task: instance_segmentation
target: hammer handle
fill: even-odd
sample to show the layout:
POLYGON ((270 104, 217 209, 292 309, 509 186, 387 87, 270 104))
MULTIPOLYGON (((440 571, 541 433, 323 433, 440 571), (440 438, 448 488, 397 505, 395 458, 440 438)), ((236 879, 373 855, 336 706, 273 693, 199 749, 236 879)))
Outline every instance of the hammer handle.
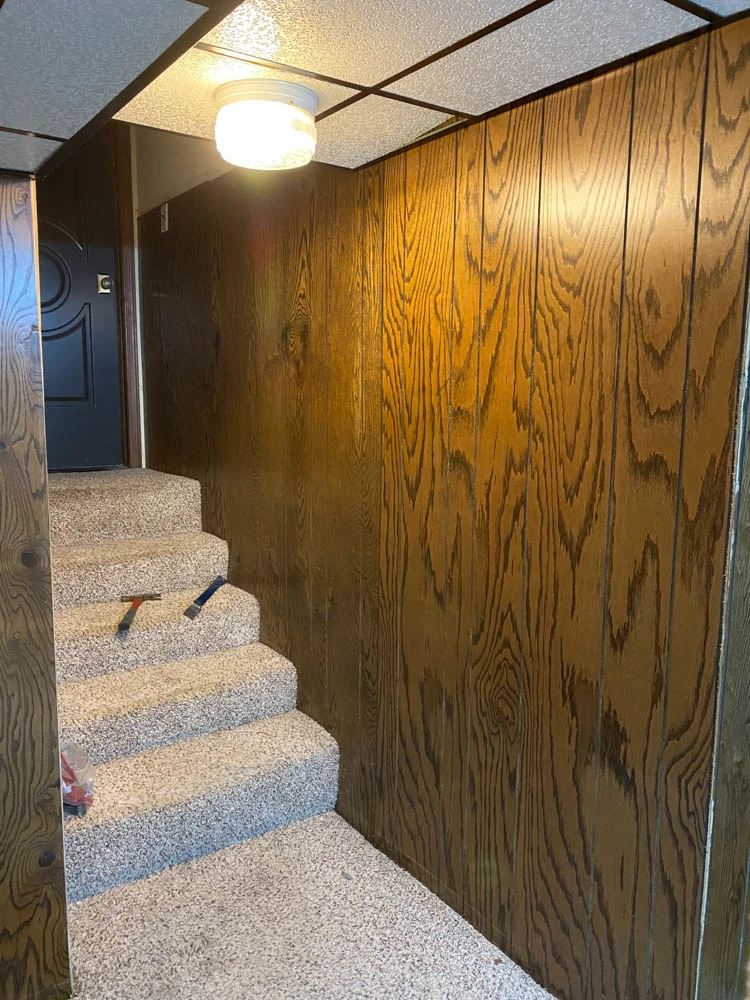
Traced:
POLYGON ((129 609, 118 624, 117 631, 120 633, 128 631, 134 619, 136 612, 143 602, 143 597, 136 597, 133 600, 129 609))

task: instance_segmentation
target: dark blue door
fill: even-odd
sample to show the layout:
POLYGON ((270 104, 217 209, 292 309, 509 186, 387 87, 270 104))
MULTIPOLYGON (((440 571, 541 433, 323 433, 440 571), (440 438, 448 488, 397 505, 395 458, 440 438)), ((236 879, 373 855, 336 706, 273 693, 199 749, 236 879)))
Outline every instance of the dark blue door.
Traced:
POLYGON ((123 460, 122 414, 113 190, 109 128, 103 129, 49 176, 37 181, 42 338, 48 462, 50 470, 106 468, 120 466, 123 460))

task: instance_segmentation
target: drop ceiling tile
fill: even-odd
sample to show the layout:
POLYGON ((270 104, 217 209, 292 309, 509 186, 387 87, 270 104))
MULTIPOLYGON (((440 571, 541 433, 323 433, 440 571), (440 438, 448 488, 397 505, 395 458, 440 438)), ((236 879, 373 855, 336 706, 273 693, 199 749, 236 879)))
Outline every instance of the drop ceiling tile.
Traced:
POLYGON ((206 41, 249 54, 316 72, 361 85, 374 85, 420 60, 524 6, 529 0, 376 0, 274 0, 246 0, 206 37, 206 41))
POLYGON ((450 120, 445 114, 390 99, 374 96, 368 96, 318 123, 318 140, 315 160, 344 167, 355 168, 402 147, 419 138, 425 133, 450 120))
POLYGON ((749 10, 750 12, 750 4, 745 0, 699 0, 701 6, 722 16, 727 16, 749 10))
POLYGON ((404 95, 474 114, 481 114, 707 23, 661 0, 555 0, 548 5, 406 77, 389 89, 404 95))
POLYGON ((31 3, 20 0, 9 0, 0 9, 0 125, 69 138, 128 85, 205 12, 205 8, 183 0, 39 0, 31 3))
POLYGON ((301 84, 315 91, 319 98, 318 113, 351 97, 356 92, 336 85, 324 83, 287 72, 282 73, 253 65, 241 60, 218 56, 199 49, 191 49, 164 72, 116 115, 118 119, 133 123, 213 139, 216 115, 215 90, 223 83, 235 80, 257 78, 282 79, 301 84))
POLYGON ((62 144, 49 140, 11 134, 0 131, 0 170, 11 170, 31 173, 37 170, 62 144))

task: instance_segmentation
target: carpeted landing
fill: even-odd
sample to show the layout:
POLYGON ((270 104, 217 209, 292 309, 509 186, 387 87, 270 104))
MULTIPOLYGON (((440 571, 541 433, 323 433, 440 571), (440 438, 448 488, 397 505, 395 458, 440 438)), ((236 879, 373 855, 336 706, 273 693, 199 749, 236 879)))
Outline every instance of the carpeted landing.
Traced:
POLYGON ((83 1000, 285 1000, 540 999, 549 996, 453 911, 369 844, 336 814, 339 757, 336 740, 296 708, 296 671, 292 663, 259 642, 260 612, 256 598, 228 584, 220 588, 193 621, 182 612, 227 566, 227 544, 201 530, 201 492, 196 482, 143 469, 50 476, 50 514, 61 740, 78 743, 96 764, 95 804, 86 816, 65 823, 66 874, 76 989, 83 1000), (142 605, 126 638, 117 635, 117 624, 126 608, 119 597, 145 591, 162 593, 162 600, 142 605))
POLYGON ((550 996, 444 903, 373 847, 336 814, 329 812, 172 868, 144 880, 115 888, 70 907, 75 971, 80 1000, 249 1000, 503 1000, 541 1000, 550 996))

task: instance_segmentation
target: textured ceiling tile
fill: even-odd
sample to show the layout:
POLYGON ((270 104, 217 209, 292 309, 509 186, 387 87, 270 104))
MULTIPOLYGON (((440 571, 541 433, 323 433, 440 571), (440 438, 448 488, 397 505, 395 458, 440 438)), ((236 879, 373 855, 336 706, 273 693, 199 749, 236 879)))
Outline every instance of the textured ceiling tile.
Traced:
POLYGON ((16 135, 0 132, 0 170, 12 170, 31 173, 37 170, 62 144, 48 140, 16 135))
POLYGON ((750 11, 750 4, 745 0, 700 0, 700 5, 705 8, 723 16, 726 16, 745 11, 750 11))
POLYGON ((352 168, 357 167, 410 143, 448 119, 444 114, 427 109, 375 96, 368 96, 318 123, 318 143, 315 159, 326 163, 352 168))
POLYGON ((203 7, 181 0, 9 0, 0 9, 0 125, 66 137, 75 133, 145 69, 205 11, 203 7))
POLYGON ((373 85, 525 5, 529 0, 375 0, 283 0, 246 0, 205 39, 215 44, 362 85, 373 85))
POLYGON ((406 77, 389 89, 399 93, 473 114, 480 114, 705 24, 702 20, 660 0, 556 0, 549 5, 406 77))
POLYGON ((217 56, 199 49, 192 49, 173 64, 116 115, 119 120, 212 139, 217 110, 215 92, 218 86, 228 81, 256 78, 282 79, 301 84, 315 91, 319 98, 318 113, 345 100, 355 91, 285 72, 281 73, 256 66, 240 60, 217 56))

